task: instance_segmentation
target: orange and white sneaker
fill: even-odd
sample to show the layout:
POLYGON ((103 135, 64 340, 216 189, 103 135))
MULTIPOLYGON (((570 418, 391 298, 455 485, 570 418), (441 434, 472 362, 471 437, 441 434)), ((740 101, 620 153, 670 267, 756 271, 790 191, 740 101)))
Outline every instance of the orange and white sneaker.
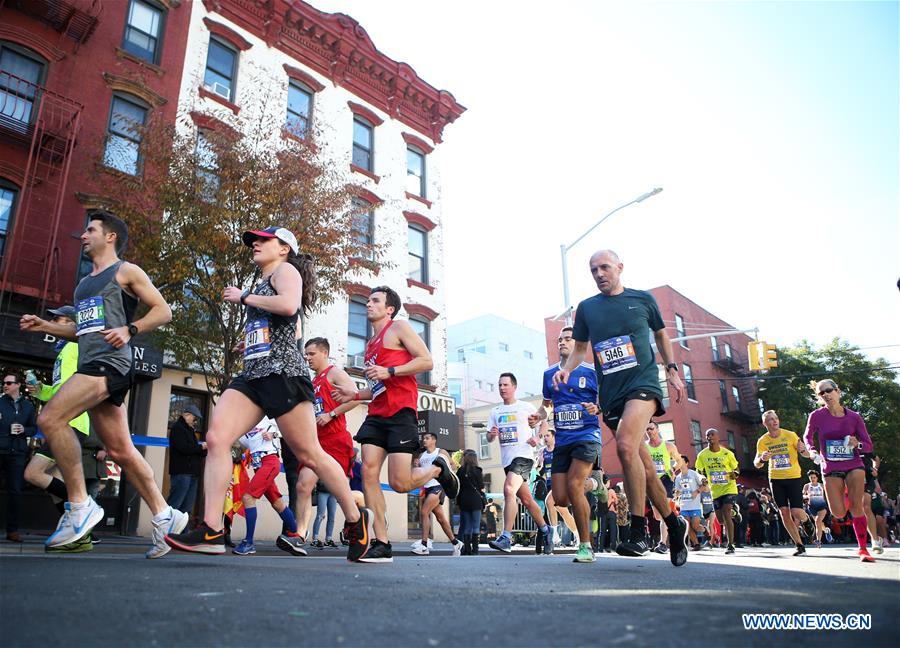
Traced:
POLYGON ((861 562, 870 563, 874 563, 875 559, 870 555, 867 549, 859 549, 858 555, 861 562))
POLYGON ((373 514, 370 509, 364 507, 360 509, 360 517, 358 521, 354 523, 349 523, 344 527, 343 534, 349 543, 348 549, 347 560, 353 562, 358 562, 367 554, 374 538, 373 514))
POLYGON ((164 539, 168 545, 175 549, 188 552, 212 554, 225 554, 225 546, 224 530, 217 531, 212 529, 204 522, 189 532, 176 534, 167 534, 164 539))

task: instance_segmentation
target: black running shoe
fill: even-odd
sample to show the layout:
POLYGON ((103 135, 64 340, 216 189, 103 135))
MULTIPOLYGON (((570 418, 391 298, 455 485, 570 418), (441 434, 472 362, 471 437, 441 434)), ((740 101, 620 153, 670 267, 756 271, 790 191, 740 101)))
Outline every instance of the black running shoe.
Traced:
POLYGON ((385 543, 374 538, 367 553, 361 558, 357 562, 372 563, 388 563, 393 562, 392 547, 390 543, 385 543))
POLYGON ((796 550, 793 554, 793 556, 801 556, 806 554, 806 550, 804 545, 803 544, 800 544, 796 545, 796 550))
POLYGON ((687 560, 688 554, 687 540, 688 534, 688 523, 682 516, 676 516, 677 528, 669 531, 669 546, 670 560, 674 566, 683 566, 687 560))
POLYGON ((441 472, 436 478, 448 498, 454 499, 458 496, 460 487, 459 480, 457 476, 451 469, 446 459, 442 456, 438 456, 431 465, 439 467, 441 472))
POLYGON ((616 549, 616 553, 621 556, 630 557, 642 557, 650 551, 650 547, 645 537, 639 540, 630 540, 620 543, 616 549))
POLYGON ((303 539, 298 535, 281 534, 276 540, 276 546, 282 550, 293 555, 302 556, 306 556, 307 554, 306 550, 302 547, 303 539))
POLYGON ((545 535, 542 530, 538 528, 535 538, 535 554, 539 555, 543 554, 543 547, 544 543, 545 535))
POLYGON ((194 529, 188 532, 177 534, 166 535, 165 540, 168 545, 175 549, 188 552, 212 554, 225 554, 225 535, 223 530, 216 531, 209 528, 206 523, 202 523, 194 529))
POLYGON ((374 544, 374 538, 373 515, 370 509, 364 507, 360 509, 360 517, 357 522, 346 524, 343 530, 343 535, 349 544, 347 560, 352 562, 359 561, 368 554, 374 544))
POLYGON ((735 549, 734 545, 730 544, 729 544, 725 550, 725 554, 733 554, 735 553, 735 549))

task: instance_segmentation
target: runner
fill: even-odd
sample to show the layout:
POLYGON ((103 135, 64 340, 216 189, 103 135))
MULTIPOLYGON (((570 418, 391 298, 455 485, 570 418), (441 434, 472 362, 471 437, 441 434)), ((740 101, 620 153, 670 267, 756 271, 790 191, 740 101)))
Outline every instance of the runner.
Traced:
POLYGON ((363 562, 392 562, 392 547, 388 539, 385 512, 386 508, 380 480, 382 466, 387 458, 389 486, 396 492, 407 492, 417 489, 433 478, 437 479, 447 496, 454 500, 459 490, 459 482, 446 460, 438 456, 430 467, 412 468, 410 458, 419 448, 417 417, 418 390, 415 375, 433 368, 432 358, 426 345, 406 321, 394 321, 402 306, 399 295, 386 285, 372 288, 367 304, 367 319, 372 326, 374 337, 368 342, 365 352, 365 374, 369 384, 367 389, 357 391, 355 386, 334 385, 333 397, 341 404, 363 399, 369 401, 367 417, 354 438, 362 446, 363 480, 366 505, 373 511, 375 540, 363 562))
MULTIPOLYGON (((557 503, 552 490, 552 471, 553 459, 556 447, 554 430, 548 428, 543 436, 544 447, 538 458, 540 477, 544 481, 546 492, 544 499, 545 516, 551 527, 552 543, 549 550, 552 554, 553 546, 560 541, 557 531, 560 515, 569 529, 577 534, 577 524, 567 507, 561 506, 557 503)), ((544 553, 547 549, 547 544, 536 544, 536 553, 544 553)), ((536 420, 535 425, 539 424, 536 420)))
POLYGON ((149 558, 159 558, 170 551, 164 540, 165 533, 182 531, 189 516, 168 506, 159 489, 150 466, 133 444, 123 403, 132 383, 132 351, 129 342, 136 334, 149 332, 169 322, 172 316, 169 306, 142 269, 118 258, 127 245, 128 228, 122 220, 107 211, 97 210, 89 214, 87 228, 81 236, 82 252, 92 261, 92 272, 81 280, 75 290, 75 322, 59 324, 43 320, 35 315, 24 315, 19 322, 22 330, 49 334, 61 339, 78 341, 78 370, 59 389, 44 407, 37 422, 48 441, 66 486, 68 500, 56 530, 45 542, 46 548, 56 548, 81 540, 104 518, 104 511, 86 491, 80 443, 69 423, 87 410, 92 424, 111 460, 122 467, 125 475, 148 505, 152 514, 152 546, 145 555, 149 558), (148 309, 143 318, 131 321, 138 304, 143 303, 148 309))
POLYGON ((796 546, 793 556, 800 556, 806 553, 798 525, 807 522, 808 516, 803 507, 803 493, 802 472, 797 454, 810 457, 803 443, 794 432, 780 428, 780 422, 775 410, 768 410, 762 414, 762 421, 767 431, 757 442, 757 454, 754 460, 755 468, 760 469, 768 462, 768 474, 773 498, 778 508, 784 526, 796 546))
POLYGON ((702 530, 701 521, 703 517, 701 498, 701 493, 703 486, 703 478, 694 470, 689 468, 687 456, 681 455, 681 462, 675 481, 675 487, 682 516, 689 522, 689 534, 693 551, 698 551, 701 547, 697 534, 702 530))
POLYGON ((238 439, 239 444, 248 450, 250 455, 250 466, 254 470, 254 474, 242 496, 246 526, 245 538, 231 552, 242 556, 256 553, 254 538, 257 515, 256 501, 264 495, 289 531, 279 535, 275 543, 279 548, 294 555, 304 556, 308 554, 302 547, 302 541, 297 532, 297 523, 293 512, 286 504, 275 482, 281 470, 281 462, 279 458, 278 435, 277 425, 266 416, 251 430, 238 439))
MULTIPOLYGON (((355 453, 352 439, 346 425, 346 413, 360 404, 359 402, 339 403, 332 397, 333 385, 338 384, 355 389, 355 384, 346 371, 331 364, 329 357, 330 351, 330 343, 325 337, 315 337, 305 343, 305 356, 312 370, 316 374, 312 382, 315 395, 314 409, 319 442, 325 452, 335 459, 347 477, 351 478, 355 453)), ((319 478, 312 469, 300 462, 297 485, 297 512, 298 528, 304 532, 308 529, 312 512, 311 497, 319 478)), ((354 493, 354 501, 360 506, 364 505, 354 493)))
MULTIPOLYGON (((590 541, 590 507, 585 494, 584 485, 593 468, 600 465, 601 449, 601 436, 598 417, 599 411, 597 377, 594 368, 581 361, 570 370, 566 380, 554 389, 554 376, 569 363, 576 346, 573 336, 573 327, 563 327, 558 339, 559 363, 545 370, 543 378, 543 403, 529 423, 533 426, 548 416, 546 407, 553 405, 554 425, 558 438, 554 438, 552 477, 555 486, 553 500, 562 511, 571 503, 579 543, 575 561, 589 563, 595 560, 590 541)), ((576 359, 584 357, 584 350, 576 359)))
POLYGON ((803 496, 807 503, 809 515, 815 519, 815 544, 817 548, 821 548, 823 533, 827 542, 831 542, 831 533, 829 528, 824 525, 824 521, 828 512, 828 508, 825 498, 824 487, 819 481, 819 476, 817 472, 813 470, 808 470, 807 475, 810 481, 803 488, 803 496))
MULTIPOLYGON (((584 356, 590 342, 594 353, 596 374, 604 419, 616 435, 617 452, 623 467, 625 488, 631 510, 632 519, 629 539, 623 539, 616 550, 621 556, 642 556, 650 550, 645 533, 644 505, 647 494, 659 511, 668 511, 667 493, 656 475, 655 468, 642 438, 650 418, 664 414, 657 366, 651 344, 651 332, 666 368, 667 380, 677 402, 681 402, 684 391, 659 309, 653 296, 646 292, 625 288, 621 282, 622 264, 615 252, 601 249, 590 258, 590 269, 600 293, 580 303, 577 307, 573 335, 575 346, 567 361, 553 377, 554 389, 561 389, 584 356)), ((688 555, 686 541, 688 526, 685 520, 669 511, 663 519, 670 535, 670 558, 674 566, 684 565, 688 555)))
POLYGON ((724 530, 727 540, 726 554, 733 554, 735 550, 734 545, 735 531, 733 521, 733 504, 738 491, 736 481, 739 474, 738 463, 733 453, 728 449, 720 445, 718 431, 714 428, 710 428, 705 432, 708 446, 698 454, 695 464, 696 471, 706 476, 711 488, 715 515, 724 530))
MULTIPOLYGON (((674 496, 674 475, 676 470, 681 471, 681 453, 673 442, 668 441, 664 442, 659 433, 659 428, 657 423, 651 420, 648 424, 646 429, 648 450, 655 467, 657 476, 665 489, 669 504, 674 496)), ((662 554, 668 552, 668 533, 666 525, 660 523, 660 542, 652 551, 662 554)), ((659 510, 654 505, 652 509, 654 517, 657 521, 662 521, 662 516, 659 510)), ((666 513, 671 509, 667 508, 666 513)))
POLYGON ((711 490, 707 479, 702 476, 702 486, 700 496, 705 537, 700 539, 700 548, 711 547, 715 542, 715 527, 717 523, 715 516, 715 512, 711 490))
POLYGON ((221 396, 214 410, 207 435, 208 452, 204 476, 205 514, 203 522, 190 532, 165 536, 169 545, 184 551, 217 554, 225 552, 222 512, 232 468, 230 449, 233 443, 265 416, 275 420, 283 436, 300 462, 312 468, 338 500, 347 521, 344 532, 350 541, 347 560, 359 561, 369 549, 371 515, 367 509, 357 509, 345 473, 336 461, 323 450, 317 438, 313 404, 315 397, 304 359, 297 345, 299 313, 310 311, 315 300, 315 272, 311 257, 300 255, 296 236, 285 228, 270 227, 262 230, 244 232, 242 242, 252 249, 253 262, 258 266, 262 278, 252 291, 228 286, 222 296, 227 303, 246 306, 246 333, 243 342, 244 367, 242 373, 233 379, 221 396))
MULTIPOLYGON (((534 461, 534 448, 538 444, 529 422, 530 417, 537 412, 531 404, 516 399, 517 379, 512 373, 506 372, 499 375, 498 388, 503 403, 492 409, 487 422, 489 441, 500 438, 501 460, 506 476, 504 483, 504 527, 500 536, 488 543, 491 548, 507 553, 511 553, 512 535, 518 515, 518 497, 532 516, 538 528, 537 542, 543 543, 543 553, 548 554, 553 552, 553 541, 551 528, 544 519, 540 507, 534 499, 529 487, 529 481, 534 461)), ((539 434, 543 435, 547 428, 545 421, 540 424, 539 434)))
MULTIPOLYGON (((413 553, 420 555, 426 555, 430 553, 428 542, 431 529, 431 517, 432 513, 444 532, 450 540, 452 545, 452 555, 456 557, 461 555, 463 544, 456 536, 453 531, 443 507, 445 496, 443 489, 435 478, 423 484, 424 494, 420 502, 420 516, 422 531, 422 541, 412 549, 413 553)), ((425 449, 418 459, 418 465, 422 468, 427 468, 433 465, 435 459, 442 457, 449 465, 450 459, 446 451, 437 448, 437 436, 432 432, 425 432, 421 438, 425 449)))
POLYGON ((856 412, 841 405, 841 391, 833 380, 827 379, 814 383, 814 391, 820 404, 824 405, 810 414, 803 440, 810 453, 821 467, 824 476, 826 497, 831 513, 837 519, 843 518, 849 508, 857 541, 859 558, 863 562, 875 562, 867 550, 867 524, 861 498, 865 495, 865 469, 860 453, 869 454, 873 452, 873 446, 862 417, 856 412), (844 499, 845 487, 849 497, 849 507, 844 499))

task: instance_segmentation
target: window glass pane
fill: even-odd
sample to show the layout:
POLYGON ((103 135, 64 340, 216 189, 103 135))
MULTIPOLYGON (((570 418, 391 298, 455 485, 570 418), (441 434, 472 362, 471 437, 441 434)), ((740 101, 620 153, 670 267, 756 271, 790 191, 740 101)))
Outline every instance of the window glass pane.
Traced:
MULTIPOLYGON (((39 84, 41 75, 43 68, 42 64, 34 60, 4 47, 0 53, 0 70, 8 73, 33 84, 39 84)), ((33 91, 31 88, 26 91, 23 87, 21 91, 16 91, 16 94, 26 94, 26 96, 33 97, 33 91)), ((10 81, 4 80, 4 87, 10 81)))
POLYGON ((211 39, 209 45, 207 64, 207 68, 217 73, 227 80, 230 80, 233 72, 235 53, 215 40, 211 39))
POLYGON ((204 85, 212 90, 212 91, 229 100, 231 99, 231 80, 207 68, 204 78, 204 85))
POLYGON ((122 47, 128 52, 152 62, 155 60, 156 40, 138 30, 129 27, 126 32, 125 42, 122 47))
POLYGON ((114 96, 112 104, 112 112, 110 120, 110 132, 127 138, 133 140, 140 141, 141 137, 139 131, 140 126, 144 124, 147 111, 142 107, 122 99, 114 96))
POLYGON ((351 335, 365 340, 368 334, 368 322, 366 316, 366 305, 357 301, 350 301, 349 306, 348 333, 351 335))
POLYGON ((411 254, 408 257, 408 277, 414 281, 421 283, 424 283, 424 279, 422 269, 422 259, 411 254))
POLYGON ((408 172, 420 177, 423 175, 424 165, 424 156, 413 150, 407 148, 407 164, 408 172))
POLYGON ((136 175, 138 170, 139 148, 139 143, 129 140, 117 135, 110 135, 107 139, 104 157, 104 165, 132 175, 136 175))
POLYGON ((683 368, 685 379, 687 382, 691 382, 693 380, 692 377, 692 371, 690 365, 684 364, 683 363, 683 368))
POLYGON ((308 117, 312 98, 311 94, 292 82, 288 91, 288 110, 301 116, 308 117))
POLYGON ((158 9, 154 8, 139 0, 133 0, 130 13, 128 24, 140 30, 146 34, 156 37, 159 35, 159 26, 161 13, 158 9))
POLYGON ((425 254, 425 232, 416 228, 410 227, 408 229, 409 253, 423 258, 425 254))
POLYGON ((353 129, 353 143, 368 150, 371 150, 372 129, 368 125, 363 123, 358 120, 354 120, 353 129))
POLYGON ((12 223, 12 212, 17 192, 5 187, 0 187, 0 257, 4 252, 6 240, 12 223))
POLYGON ((203 131, 198 131, 195 151, 198 159, 198 165, 204 169, 217 169, 217 157, 214 148, 203 131))

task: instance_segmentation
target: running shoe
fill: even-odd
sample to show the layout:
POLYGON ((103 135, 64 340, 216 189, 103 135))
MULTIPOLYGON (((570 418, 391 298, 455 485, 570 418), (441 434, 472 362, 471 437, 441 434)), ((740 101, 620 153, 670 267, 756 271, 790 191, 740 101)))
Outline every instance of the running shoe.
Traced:
POLYGON ((544 541, 543 545, 542 550, 543 555, 552 555, 554 550, 554 542, 553 531, 549 534, 544 533, 544 541))
POLYGON ((735 548, 733 544, 728 544, 728 545, 725 551, 725 554, 734 554, 735 552, 735 548))
POLYGON ((232 551, 233 554, 244 556, 254 554, 256 553, 255 545, 251 542, 244 538, 232 551))
POLYGON ((385 543, 379 540, 374 539, 365 555, 357 560, 358 562, 371 563, 388 563, 393 562, 392 547, 390 543, 385 543))
POLYGON ((620 543, 616 549, 616 553, 621 556, 630 557, 642 557, 650 551, 650 547, 645 537, 636 541, 632 539, 624 542, 620 543))
POLYGON ((460 487, 459 479, 449 466, 446 459, 442 456, 438 456, 432 463, 433 466, 437 466, 440 470, 439 476, 435 477, 449 499, 454 499, 458 496, 460 487))
POLYGON ((172 549, 165 541, 166 534, 177 534, 182 532, 187 525, 189 518, 188 514, 177 510, 170 507, 169 507, 158 517, 154 517, 151 522, 152 528, 152 532, 151 537, 154 545, 145 553, 145 557, 149 559, 154 559, 159 558, 167 554, 172 549))
POLYGON ((669 547, 664 543, 660 541, 651 551, 658 554, 664 554, 669 551, 669 547))
POLYGON ((303 539, 298 535, 291 536, 286 534, 281 534, 276 540, 276 546, 282 550, 293 555, 302 556, 308 556, 306 550, 302 547, 303 539))
POLYGON ((205 522, 199 525, 191 531, 178 534, 166 534, 165 540, 169 546, 182 551, 211 554, 225 554, 225 535, 223 530, 216 531, 207 526, 205 522))
POLYGON ((329 539, 325 541, 324 546, 330 548, 336 548, 337 546, 333 539, 329 539))
POLYGON ((586 543, 583 543, 579 545, 573 562, 580 563, 592 563, 596 561, 596 558, 592 550, 590 545, 586 543))
POLYGON ((427 547, 421 543, 412 548, 412 553, 419 555, 429 555, 430 551, 427 547))
POLYGON ((78 553, 90 551, 93 549, 93 542, 90 536, 86 536, 86 537, 71 543, 57 547, 45 546, 45 552, 50 553, 78 553))
POLYGON ((832 535, 831 530, 830 528, 826 526, 824 530, 826 543, 830 544, 833 543, 833 539, 832 535))
POLYGON ((491 540, 488 544, 490 548, 506 553, 511 553, 511 541, 509 537, 504 535, 500 536, 494 540, 491 540))
POLYGON ((876 554, 883 554, 884 550, 884 538, 878 538, 872 540, 872 552, 876 554))
POLYGON ((793 554, 793 556, 801 556, 807 553, 804 545, 802 544, 797 544, 796 546, 796 550, 793 554))
POLYGON ((822 542, 818 540, 815 543, 815 548, 820 549, 821 549, 822 545, 822 542))
POLYGON ((702 546, 698 543, 696 543, 691 545, 691 551, 697 552, 701 550, 702 546))
POLYGON ((364 507, 359 509, 360 513, 359 521, 352 523, 347 523, 343 529, 344 537, 349 541, 349 546, 347 556, 347 560, 352 562, 361 560, 369 552, 374 539, 373 515, 370 509, 364 507))
POLYGON ((542 555, 543 551, 544 535, 542 531, 538 528, 536 532, 535 539, 535 555, 542 555))
POLYGON ((687 541, 688 535, 688 522, 681 516, 676 516, 677 528, 669 532, 669 550, 671 563, 675 566, 681 566, 686 563, 688 555, 687 541))
POLYGON ((875 559, 870 555, 867 549, 859 549, 858 553, 860 562, 870 563, 874 563, 875 559))
POLYGON ((325 547, 324 543, 320 540, 316 539, 310 543, 310 547, 318 549, 321 550, 325 547))
POLYGON ((742 515, 739 506, 736 504, 732 504, 732 519, 735 524, 740 524, 742 521, 742 515))
POLYGON ((458 557, 462 555, 462 551, 464 547, 464 543, 458 540, 454 543, 452 543, 452 557, 458 557))
POLYGON ((73 543, 89 535, 91 531, 104 518, 104 511, 93 498, 89 497, 87 503, 79 507, 73 507, 71 502, 64 502, 64 512, 58 523, 56 530, 45 540, 45 546, 55 548, 73 543))

